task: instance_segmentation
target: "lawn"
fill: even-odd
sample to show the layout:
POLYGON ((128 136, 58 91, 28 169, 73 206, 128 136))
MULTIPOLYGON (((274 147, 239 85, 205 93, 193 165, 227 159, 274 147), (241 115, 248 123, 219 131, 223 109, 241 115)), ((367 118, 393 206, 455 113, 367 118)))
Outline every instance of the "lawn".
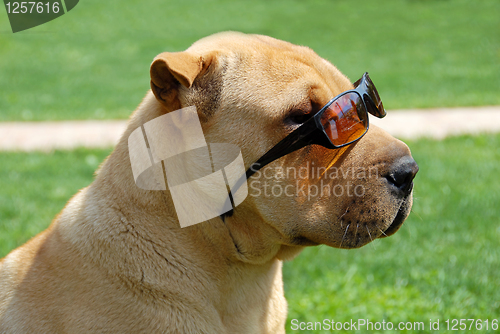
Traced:
POLYGON ((57 151, 49 154, 41 153, 0 153, 0 258, 4 256, 12 249, 25 242, 30 238, 48 226, 56 214, 61 211, 67 201, 80 189, 88 185, 92 180, 94 172, 111 150, 93 150, 80 149, 73 151, 57 151))
POLYGON ((195 0, 184 2, 170 0, 128 1, 83 0, 71 11, 50 23, 12 35, 5 11, 0 10, 0 121, 126 118, 138 104, 149 88, 149 66, 154 56, 162 51, 182 51, 199 38, 219 31, 230 30, 264 34, 309 46, 334 63, 354 81, 365 71, 369 71, 381 94, 387 109, 418 107, 485 105, 500 105, 500 60, 500 2, 496 0, 467 0, 446 1, 440 0, 340 1, 258 0, 251 1, 195 0))
MULTIPOLYGON (((291 328, 293 318, 301 322, 313 322, 328 319, 345 322, 351 319, 366 319, 370 321, 423 322, 426 329, 414 333, 429 333, 429 319, 440 320, 440 330, 434 333, 444 333, 446 319, 480 319, 487 320, 500 319, 500 246, 500 210, 497 205, 500 201, 500 135, 489 135, 454 137, 443 141, 423 140, 408 142, 420 167, 415 183, 415 200, 412 214, 398 233, 388 239, 380 240, 356 250, 339 250, 323 246, 309 248, 294 260, 285 264, 284 273, 286 295, 289 303, 288 333, 295 333, 291 328)), ((0 153, 0 254, 0 258, 47 226, 53 217, 77 190, 91 182, 94 170, 111 150, 89 150, 79 149, 71 152, 37 153, 0 153)), ((492 333, 491 326, 489 330, 467 332, 492 333)), ((302 333, 322 333, 319 331, 295 331, 302 333)), ((358 331, 358 333, 373 333, 376 331, 358 331)))

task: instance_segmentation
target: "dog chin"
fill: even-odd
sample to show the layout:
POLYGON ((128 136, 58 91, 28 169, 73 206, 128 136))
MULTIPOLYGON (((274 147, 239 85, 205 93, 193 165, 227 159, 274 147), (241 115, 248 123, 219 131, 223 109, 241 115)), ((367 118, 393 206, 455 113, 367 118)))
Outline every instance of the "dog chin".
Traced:
POLYGON ((383 238, 388 237, 396 233, 403 224, 411 211, 412 203, 412 195, 411 193, 402 200, 397 212, 392 221, 384 231, 379 227, 386 225, 382 222, 373 222, 357 226, 354 232, 352 227, 347 228, 340 244, 336 242, 331 243, 325 242, 326 245, 343 249, 351 249, 363 247, 377 238, 383 238), (373 228, 374 225, 377 228, 373 228))

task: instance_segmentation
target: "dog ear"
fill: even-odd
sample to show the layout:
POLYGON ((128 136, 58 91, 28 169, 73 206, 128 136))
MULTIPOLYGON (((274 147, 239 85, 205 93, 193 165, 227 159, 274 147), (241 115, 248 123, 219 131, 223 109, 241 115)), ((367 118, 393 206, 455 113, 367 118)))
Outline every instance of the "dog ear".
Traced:
POLYGON ((173 53, 165 52, 160 54, 155 58, 150 67, 151 85, 151 89, 158 100, 167 107, 172 107, 172 103, 176 102, 179 85, 180 84, 189 89, 196 78, 204 68, 204 62, 202 56, 197 56, 187 52, 177 52, 173 53))

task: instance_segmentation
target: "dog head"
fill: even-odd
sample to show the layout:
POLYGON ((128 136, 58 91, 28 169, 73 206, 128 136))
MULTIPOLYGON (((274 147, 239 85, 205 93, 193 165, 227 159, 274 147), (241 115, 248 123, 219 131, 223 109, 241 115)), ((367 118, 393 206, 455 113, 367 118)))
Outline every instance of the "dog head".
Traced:
MULTIPOLYGON (((234 214, 225 222, 240 251, 247 252, 258 243, 264 249, 268 245, 282 249, 321 244, 342 248, 358 248, 377 238, 388 236, 396 232, 408 215, 412 204, 412 181, 418 169, 406 145, 375 126, 371 126, 365 136, 358 141, 340 149, 329 149, 316 145, 310 145, 272 162, 248 180, 249 194, 246 200, 234 210, 234 214)), ((336 95, 353 88, 352 84, 336 67, 307 48, 264 36, 233 33, 223 33, 208 37, 197 42, 184 52, 174 53, 163 53, 156 57, 151 66, 151 89, 161 106, 159 113, 168 112, 187 106, 196 106, 207 142, 235 144, 240 148, 247 168, 278 142, 298 127, 336 95)))

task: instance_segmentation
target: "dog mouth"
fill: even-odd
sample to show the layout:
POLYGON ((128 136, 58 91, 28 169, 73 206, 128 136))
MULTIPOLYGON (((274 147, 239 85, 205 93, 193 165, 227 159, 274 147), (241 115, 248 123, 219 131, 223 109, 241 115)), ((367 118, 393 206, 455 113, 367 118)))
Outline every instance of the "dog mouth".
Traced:
POLYGON ((402 202, 394 219, 387 229, 378 237, 381 238, 385 238, 390 236, 396 233, 400 228, 401 227, 408 216, 411 208, 411 204, 410 200, 411 196, 406 196, 402 201, 402 202))

